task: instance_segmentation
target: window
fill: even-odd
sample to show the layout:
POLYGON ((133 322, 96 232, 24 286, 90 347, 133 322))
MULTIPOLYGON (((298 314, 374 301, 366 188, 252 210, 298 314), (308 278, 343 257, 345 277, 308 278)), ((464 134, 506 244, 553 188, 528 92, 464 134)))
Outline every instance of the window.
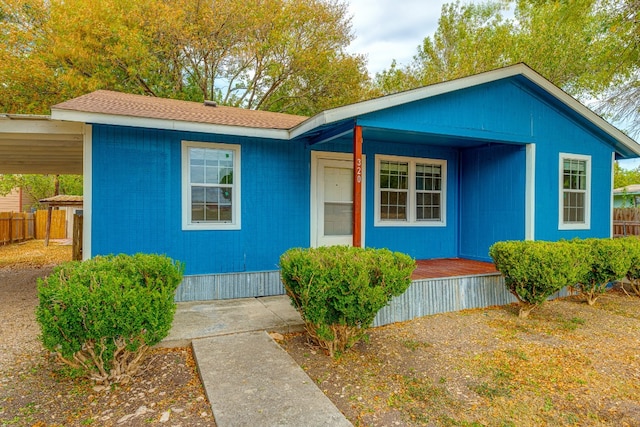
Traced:
POLYGON ((388 156, 376 156, 376 226, 424 226, 445 225, 445 198, 446 160, 423 159, 388 156))
POLYGON ((240 146, 227 144, 199 143, 183 141, 182 149, 183 203, 183 229, 240 229, 240 146))
POLYGON ((560 153, 560 196, 559 229, 586 229, 590 228, 590 191, 591 160, 590 156, 568 154, 560 153))

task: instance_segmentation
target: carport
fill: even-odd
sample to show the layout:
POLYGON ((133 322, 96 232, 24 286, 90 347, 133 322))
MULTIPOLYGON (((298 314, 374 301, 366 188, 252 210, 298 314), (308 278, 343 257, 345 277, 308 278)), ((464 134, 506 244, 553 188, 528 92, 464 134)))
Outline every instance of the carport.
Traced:
MULTIPOLYGON (((84 148, 85 135, 90 133, 89 128, 82 123, 53 120, 48 116, 0 114, 0 174, 74 174, 88 176, 84 172, 84 148)), ((82 233, 83 239, 82 247, 88 248, 89 233, 82 233)), ((91 203, 85 196, 86 203, 91 203)))
POLYGON ((84 124, 80 123, 53 120, 48 116, 0 114, 0 174, 83 174, 83 146, 84 124))

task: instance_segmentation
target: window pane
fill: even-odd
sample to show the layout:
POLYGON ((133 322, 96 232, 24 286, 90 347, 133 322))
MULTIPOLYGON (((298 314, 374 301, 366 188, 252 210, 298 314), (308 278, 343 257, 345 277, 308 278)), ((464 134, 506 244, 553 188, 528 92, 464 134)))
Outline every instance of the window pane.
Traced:
POLYGON ((408 163, 385 161, 380 161, 380 188, 399 189, 408 189, 408 163))
POLYGON ((388 191, 381 191, 380 219, 385 220, 407 220, 406 214, 407 192, 388 191))
POLYGON ((324 208, 324 236, 335 235, 352 235, 353 203, 325 203, 324 208))
POLYGON ((203 187, 192 187, 192 190, 191 188, 192 193, 191 197, 192 203, 204 203, 205 199, 205 188, 203 187))
POLYGON ((214 148, 188 148, 191 191, 191 222, 233 222, 233 206, 232 202, 233 182, 233 161, 234 151, 214 148))
POLYGON ((190 169, 190 177, 191 183, 205 183, 204 176, 204 167, 202 166, 196 166, 192 165, 190 169))
POLYGON ((563 216, 564 222, 571 223, 584 223, 585 219, 586 206, 585 205, 585 192, 565 192, 563 196, 564 205, 563 212, 563 216))

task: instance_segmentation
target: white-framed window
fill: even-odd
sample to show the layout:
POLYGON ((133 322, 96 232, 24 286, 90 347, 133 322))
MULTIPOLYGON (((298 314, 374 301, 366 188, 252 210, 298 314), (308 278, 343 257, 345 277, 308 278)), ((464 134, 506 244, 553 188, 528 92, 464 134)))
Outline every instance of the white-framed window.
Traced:
POLYGON ((560 153, 559 168, 559 229, 590 229, 591 181, 591 156, 575 154, 560 153))
POLYGON ((240 229, 240 146, 232 144, 204 143, 198 142, 182 141, 182 226, 184 230, 217 230, 240 229))
POLYGON ((378 155, 376 161, 375 226, 446 226, 446 160, 378 155))

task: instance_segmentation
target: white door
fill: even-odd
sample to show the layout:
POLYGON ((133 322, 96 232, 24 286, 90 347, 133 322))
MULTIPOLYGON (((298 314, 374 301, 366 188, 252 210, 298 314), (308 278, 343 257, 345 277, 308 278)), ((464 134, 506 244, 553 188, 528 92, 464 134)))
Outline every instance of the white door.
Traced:
POLYGON ((317 159, 316 219, 317 237, 316 246, 343 245, 351 245, 353 240, 352 231, 353 205, 353 162, 348 160, 326 159, 317 159))

